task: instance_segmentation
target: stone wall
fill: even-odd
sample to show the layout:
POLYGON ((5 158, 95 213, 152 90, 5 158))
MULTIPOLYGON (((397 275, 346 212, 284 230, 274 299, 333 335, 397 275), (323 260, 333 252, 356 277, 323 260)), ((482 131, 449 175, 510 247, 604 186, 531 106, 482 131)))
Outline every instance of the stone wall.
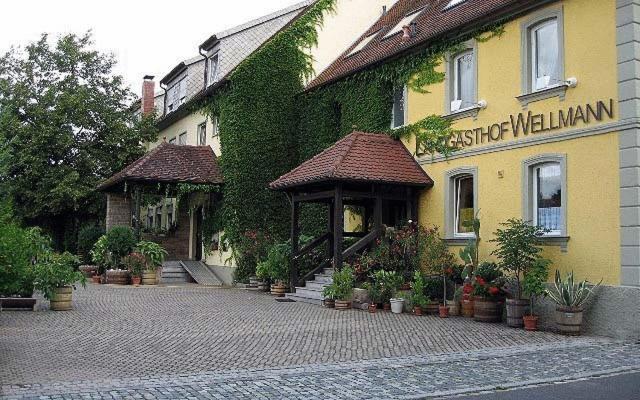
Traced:
POLYGON ((163 236, 147 233, 143 233, 143 238, 157 243, 164 247, 168 254, 166 258, 167 261, 190 260, 189 251, 190 223, 190 216, 187 207, 186 202, 180 202, 177 215, 177 229, 174 231, 163 236))
POLYGON ((106 227, 107 231, 113 227, 118 226, 131 226, 132 210, 131 200, 124 195, 111 193, 107 195, 106 227))
MULTIPOLYGON (((604 336, 622 340, 635 341, 640 341, 640 288, 634 287, 600 286, 595 291, 595 295, 590 298, 585 306, 585 311, 583 317, 583 333, 591 335, 604 336)), ((540 317, 539 323, 542 330, 555 330, 555 304, 548 298, 536 305, 536 312, 540 317)))

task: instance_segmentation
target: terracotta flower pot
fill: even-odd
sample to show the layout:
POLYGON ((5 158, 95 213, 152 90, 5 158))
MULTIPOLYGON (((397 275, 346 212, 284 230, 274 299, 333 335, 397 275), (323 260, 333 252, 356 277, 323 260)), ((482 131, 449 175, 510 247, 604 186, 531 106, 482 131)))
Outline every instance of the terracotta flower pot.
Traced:
POLYGON ((391 307, 390 303, 384 303, 383 305, 383 309, 384 311, 388 311, 392 308, 391 307))
POLYGON ((440 305, 439 308, 439 314, 440 318, 448 318, 449 314, 449 307, 447 306, 440 305))
POLYGON ((523 318, 524 326, 525 330, 530 331, 535 331, 537 330, 538 316, 525 315, 523 318))
POLYGON ((139 276, 132 276, 131 279, 133 285, 135 286, 139 286, 141 284, 142 278, 139 276))
POLYGON ((373 303, 369 303, 368 307, 368 311, 371 313, 375 313, 377 308, 377 304, 373 303))
POLYGON ((415 315, 418 316, 422 316, 422 308, 419 306, 414 306, 413 310, 415 315))

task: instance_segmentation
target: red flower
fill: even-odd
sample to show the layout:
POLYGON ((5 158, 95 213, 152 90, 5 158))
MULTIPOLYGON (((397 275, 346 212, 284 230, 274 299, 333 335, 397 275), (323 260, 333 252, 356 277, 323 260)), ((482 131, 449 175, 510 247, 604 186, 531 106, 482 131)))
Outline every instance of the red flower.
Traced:
POLYGON ((494 296, 498 294, 499 294, 500 291, 498 287, 493 286, 489 288, 489 293, 494 296))
POLYGON ((477 276, 476 281, 479 285, 483 286, 487 283, 486 282, 482 277, 478 277, 477 276))
POLYGON ((463 293, 465 294, 469 294, 473 291, 473 287, 470 285, 465 285, 463 288, 463 293))

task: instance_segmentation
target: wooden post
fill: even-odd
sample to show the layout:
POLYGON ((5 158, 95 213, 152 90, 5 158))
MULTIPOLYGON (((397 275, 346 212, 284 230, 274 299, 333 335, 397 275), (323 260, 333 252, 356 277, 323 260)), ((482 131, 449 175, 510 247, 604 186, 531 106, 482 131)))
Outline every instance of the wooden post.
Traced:
POLYGON ((375 192, 375 197, 374 220, 374 227, 380 237, 382 234, 382 193, 380 188, 376 185, 375 192))
POLYGON ((139 186, 135 186, 134 193, 134 230, 137 242, 141 240, 141 223, 140 218, 141 196, 141 192, 139 186))
POLYGON ((407 187, 405 192, 406 194, 405 206, 406 210, 405 210, 407 222, 414 219, 413 212, 413 197, 412 195, 413 193, 411 188, 407 187))
POLYGON ((333 243, 333 266, 336 271, 342 268, 343 259, 342 254, 344 222, 343 219, 344 217, 343 200, 342 196, 343 192, 342 187, 339 183, 335 188, 333 218, 333 230, 334 234, 333 243))
POLYGON ((364 204, 363 223, 363 231, 364 233, 368 233, 369 231, 368 222, 370 215, 370 210, 369 203, 368 205, 366 201, 364 204))
POLYGON ((327 242, 327 259, 333 259, 334 254, 333 250, 334 240, 334 206, 333 202, 330 202, 328 210, 328 214, 327 231, 329 232, 330 236, 327 242))
POLYGON ((295 288, 298 283, 298 275, 296 257, 298 253, 299 249, 299 204, 292 196, 291 221, 291 245, 292 247, 290 265, 290 287, 291 293, 295 293, 295 288))

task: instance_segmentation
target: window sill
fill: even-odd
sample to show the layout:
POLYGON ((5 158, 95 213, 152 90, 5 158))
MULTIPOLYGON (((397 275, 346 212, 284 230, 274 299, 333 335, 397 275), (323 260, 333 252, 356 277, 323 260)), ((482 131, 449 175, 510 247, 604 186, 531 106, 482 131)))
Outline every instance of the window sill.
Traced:
POLYGON ((562 101, 565 97, 566 91, 569 86, 566 82, 558 85, 550 87, 540 90, 526 94, 521 95, 516 97, 523 107, 526 108, 528 104, 534 102, 555 97, 558 97, 562 101))
POLYGON ((472 117, 476 120, 479 111, 482 107, 478 105, 473 106, 469 107, 441 116, 444 118, 450 120, 457 120, 465 118, 472 117))
POLYGON ((473 240, 476 236, 471 236, 467 237, 451 237, 443 239, 446 244, 449 245, 458 246, 462 246, 466 245, 469 241, 469 240, 473 240))
POLYGON ((559 246, 562 252, 567 252, 567 244, 571 237, 568 236, 543 236, 539 238, 539 240, 542 246, 559 246))

